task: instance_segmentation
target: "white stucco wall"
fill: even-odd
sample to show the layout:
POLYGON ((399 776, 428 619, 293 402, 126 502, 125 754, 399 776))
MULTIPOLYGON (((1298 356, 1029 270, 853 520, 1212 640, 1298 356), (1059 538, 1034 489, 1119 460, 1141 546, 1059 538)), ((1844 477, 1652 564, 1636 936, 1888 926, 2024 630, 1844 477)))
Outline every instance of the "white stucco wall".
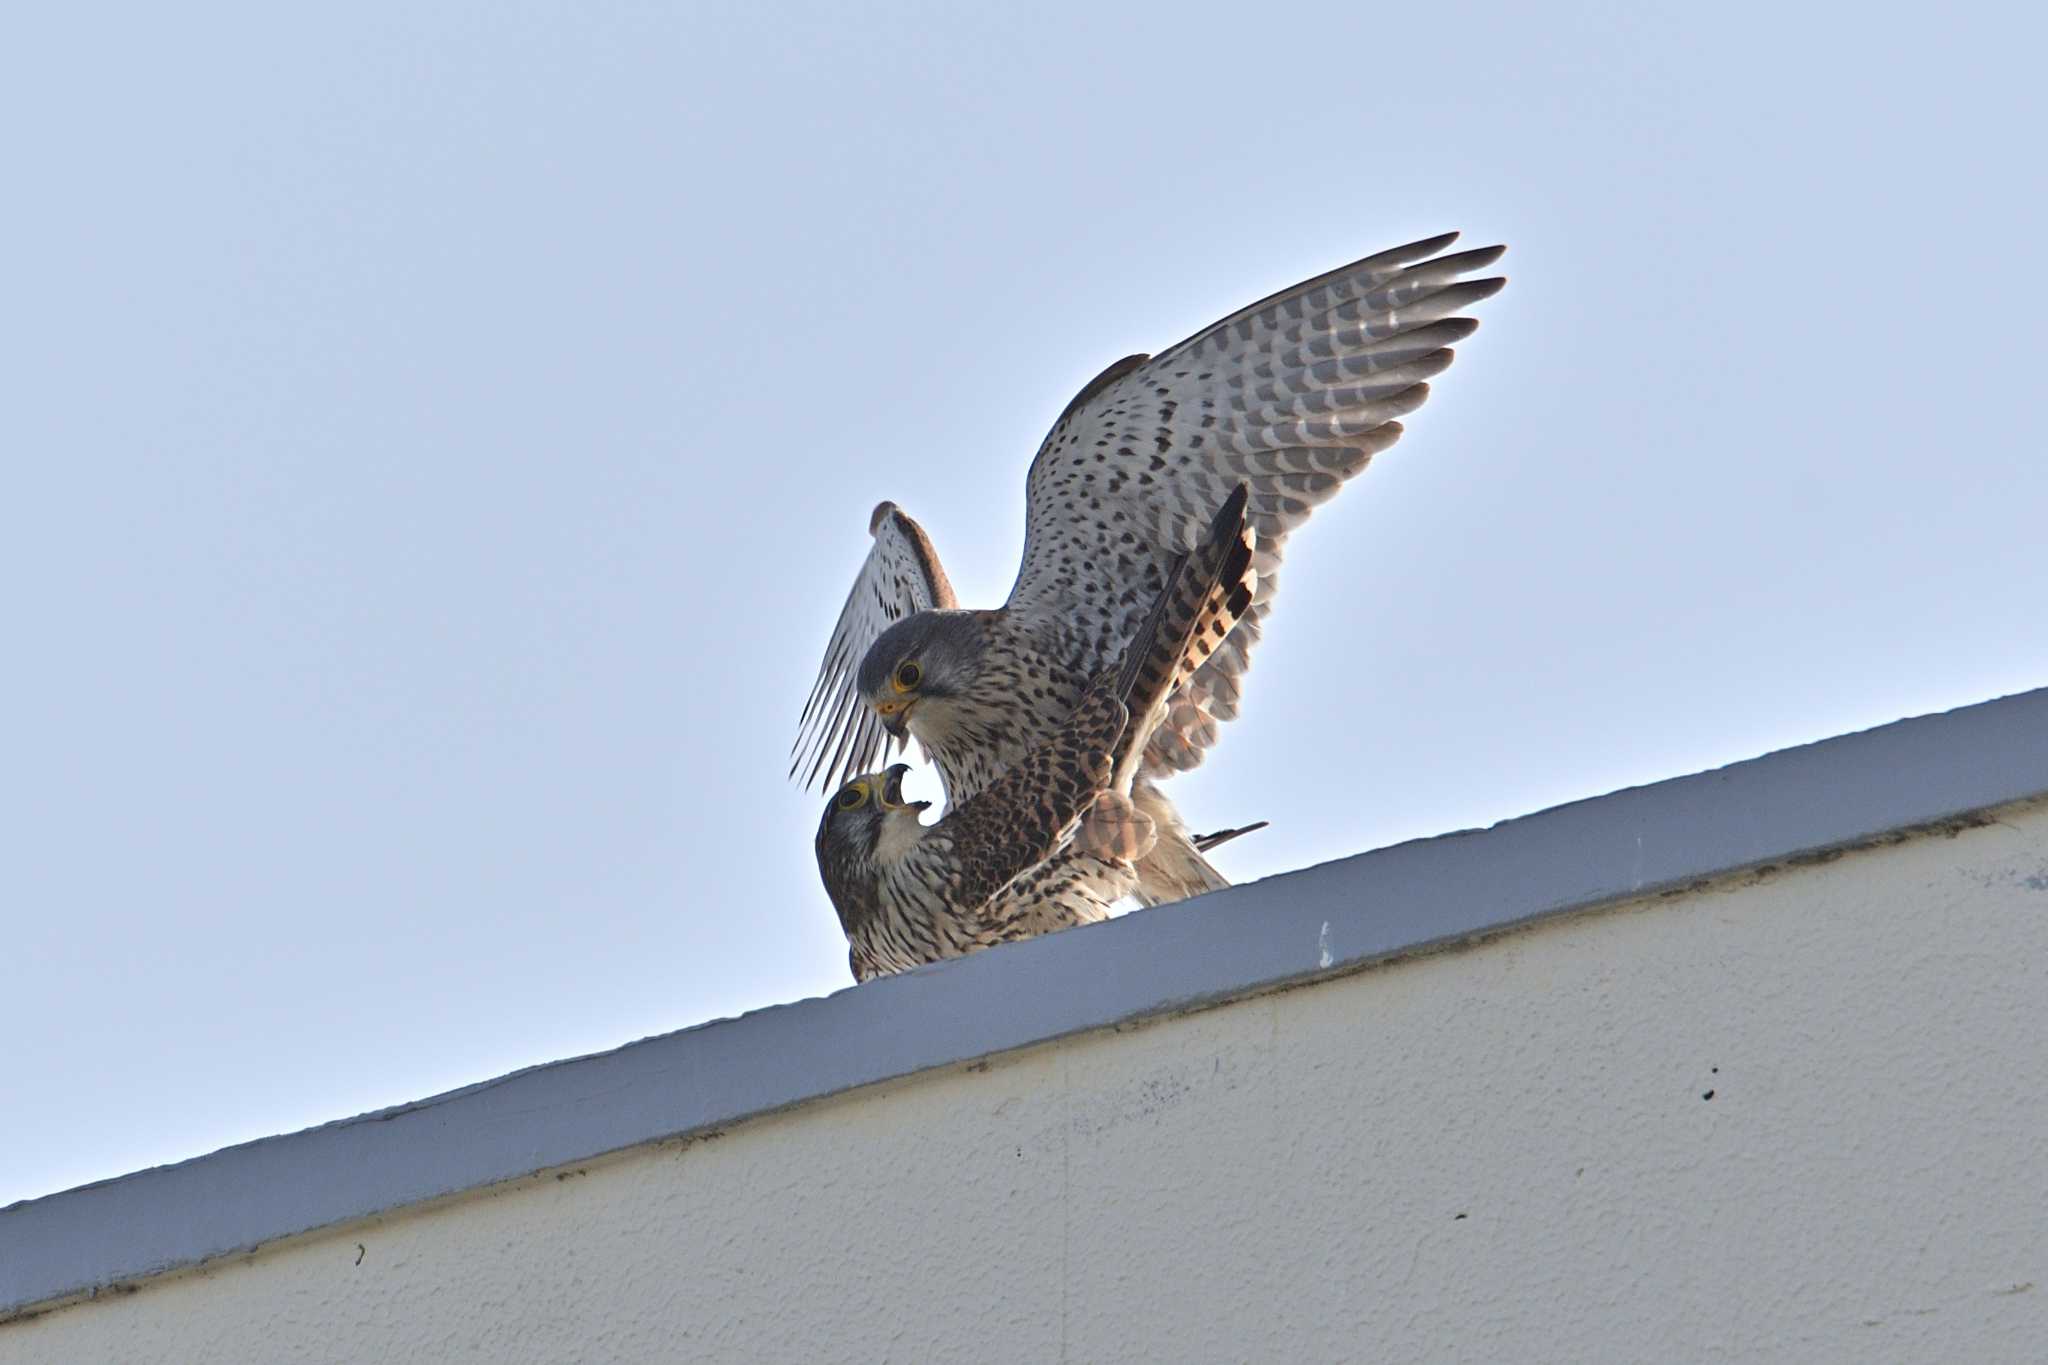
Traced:
POLYGON ((2048 1349, 2048 812, 2038 805, 1953 837, 1933 836, 1623 908, 1119 1033, 1096 1034, 807 1106, 688 1145, 663 1145, 297 1242, 0 1328, 0 1361, 1339 1360, 1557 1360, 2040 1361, 2048 1349))

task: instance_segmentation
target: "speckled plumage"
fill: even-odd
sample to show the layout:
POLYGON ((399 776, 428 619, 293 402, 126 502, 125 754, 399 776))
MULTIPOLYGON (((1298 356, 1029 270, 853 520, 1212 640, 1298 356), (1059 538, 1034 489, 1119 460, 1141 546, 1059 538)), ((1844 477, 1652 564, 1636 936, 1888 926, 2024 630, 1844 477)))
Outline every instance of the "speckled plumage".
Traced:
POLYGON ((842 613, 800 730, 797 753, 814 775, 869 767, 885 746, 884 729, 916 735, 940 768, 950 801, 970 799, 1063 722, 1092 676, 1114 657, 1235 484, 1247 485, 1258 582, 1249 609, 1220 649, 1179 688, 1148 740, 1131 795, 1160 824, 1158 846, 1140 865, 1139 899, 1156 903, 1226 884, 1196 849, 1155 780, 1196 766, 1240 703, 1241 681, 1271 605, 1286 537, 1403 431, 1397 420, 1427 399, 1429 379, 1452 363, 1450 345, 1478 325, 1457 312, 1499 290, 1504 280, 1462 278, 1494 263, 1501 247, 1443 255, 1455 233, 1382 252, 1252 304, 1154 358, 1133 356, 1106 369, 1063 412, 1034 459, 1027 482, 1027 536, 1021 571, 1004 607, 993 611, 958 611, 925 532, 892 504, 883 504, 871 525, 877 539, 842 613), (906 664, 920 670, 912 686, 899 686, 906 664))
POLYGON ((1219 513, 1205 544, 1173 565, 1168 582, 1113 673, 1098 674, 1050 736, 927 829, 916 818, 925 804, 901 801, 902 765, 854 779, 829 801, 815 842, 821 874, 848 938, 851 966, 857 980, 1107 917, 1111 905, 1137 888, 1136 859, 1149 849, 1151 820, 1133 812, 1128 796, 1149 732, 1162 719, 1167 699, 1213 652, 1250 605, 1250 541, 1244 518, 1245 491, 1240 488, 1219 513), (1117 841, 1143 831, 1144 842, 1118 852, 1117 841), (1098 839, 1088 835, 1098 821, 1108 826, 1098 839))
POLYGON ((859 981, 1099 917, 1100 895, 1091 891, 1075 899, 1076 888, 1117 871, 1068 859, 1047 863, 1072 833, 1112 775, 1111 747, 1126 727, 1127 713, 1114 694, 1113 676, 1106 674, 1058 732, 992 783, 927 829, 917 821, 922 804, 900 801, 901 765, 852 781, 829 801, 815 842, 822 876, 849 942, 849 965, 859 981))

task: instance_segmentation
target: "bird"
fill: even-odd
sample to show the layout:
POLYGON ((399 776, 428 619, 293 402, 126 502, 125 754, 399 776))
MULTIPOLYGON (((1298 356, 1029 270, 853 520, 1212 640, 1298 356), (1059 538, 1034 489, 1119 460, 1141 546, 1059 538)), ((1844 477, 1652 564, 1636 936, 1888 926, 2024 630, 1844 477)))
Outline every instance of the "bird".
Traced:
POLYGON ((1155 356, 1132 355, 1109 366, 1080 390, 1051 427, 1026 475, 1026 541, 1018 575, 1003 606, 982 611, 960 608, 927 531, 893 502, 880 503, 868 521, 872 544, 845 600, 799 722, 790 775, 808 786, 871 767, 885 749, 914 737, 938 768, 949 802, 968 801, 1063 725, 1098 672, 1116 657, 1183 554, 1236 484, 1248 486, 1256 587, 1251 606, 1222 645, 1180 688, 1148 740, 1130 797, 1157 828, 1155 845, 1137 866, 1136 899, 1151 906, 1228 886, 1156 784, 1201 763, 1223 723, 1238 715, 1244 674, 1271 610, 1287 537, 1403 433, 1399 419, 1418 408, 1477 321, 1458 313, 1502 289, 1504 277, 1470 278, 1503 255, 1502 245, 1449 253, 1455 231, 1393 248, 1292 286, 1235 312, 1155 356))
POLYGON ((1135 862, 1151 849, 1157 828, 1129 799, 1147 740, 1164 717, 1167 700, 1212 655, 1252 603, 1252 546, 1245 518, 1247 490, 1240 486, 1219 510, 1203 543, 1176 561, 1166 585, 1114 669, 1096 675, 1064 721, 1051 734, 931 827, 919 820, 931 803, 903 799, 904 763, 855 777, 828 799, 814 842, 819 871, 849 943, 849 966, 858 982, 986 947, 1104 918, 1137 882, 1135 862))

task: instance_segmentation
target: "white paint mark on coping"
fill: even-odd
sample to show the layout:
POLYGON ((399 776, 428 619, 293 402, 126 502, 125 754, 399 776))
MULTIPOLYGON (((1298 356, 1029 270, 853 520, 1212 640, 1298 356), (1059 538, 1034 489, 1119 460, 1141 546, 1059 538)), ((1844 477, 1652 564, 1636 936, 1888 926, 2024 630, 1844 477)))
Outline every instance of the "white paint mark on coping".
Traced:
POLYGON ((1328 968, 1333 964, 1334 958, 1330 945, 1330 924, 1327 920, 1322 923, 1318 941, 1319 957, 1319 967, 1328 968))

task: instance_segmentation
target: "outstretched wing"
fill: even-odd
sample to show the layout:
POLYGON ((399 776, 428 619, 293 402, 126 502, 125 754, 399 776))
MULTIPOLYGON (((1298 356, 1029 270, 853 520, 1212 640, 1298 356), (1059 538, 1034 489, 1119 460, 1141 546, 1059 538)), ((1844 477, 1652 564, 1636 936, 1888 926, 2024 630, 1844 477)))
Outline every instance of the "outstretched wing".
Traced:
POLYGON ((1133 356, 1112 366, 1083 389, 1055 424, 1033 462, 1027 484, 1027 535, 1023 563, 1006 608, 1086 643, 1085 667, 1101 668, 1143 619, 1180 555, 1195 548, 1215 512, 1238 483, 1247 484, 1258 581, 1253 603, 1222 646, 1183 686, 1145 752, 1145 772, 1153 775, 1197 766, 1221 722, 1236 716, 1242 677, 1273 599, 1286 536, 1402 433, 1398 419, 1425 402, 1429 379, 1452 363, 1451 344, 1474 331, 1477 321, 1454 315, 1504 286, 1501 278, 1464 279, 1500 258, 1502 246, 1439 256, 1458 234, 1450 233, 1380 253, 1282 291, 1236 313, 1155 357, 1133 356))
POLYGON ((946 903, 970 915, 1021 874, 1053 855, 1068 840, 1093 801, 1112 781, 1111 751, 1126 727, 1127 712, 1117 697, 1117 678, 1106 672, 1095 681, 1061 729, 938 822, 906 858, 917 881, 943 887, 946 903))
POLYGON ((808 765, 801 782, 808 787, 823 777, 826 789, 876 766, 888 740, 877 719, 857 694, 855 681, 861 661, 874 641, 890 624, 916 611, 956 606, 952 589, 925 531, 891 502, 883 502, 871 514, 870 529, 874 542, 846 599, 801 718, 790 774, 793 779, 808 765))

